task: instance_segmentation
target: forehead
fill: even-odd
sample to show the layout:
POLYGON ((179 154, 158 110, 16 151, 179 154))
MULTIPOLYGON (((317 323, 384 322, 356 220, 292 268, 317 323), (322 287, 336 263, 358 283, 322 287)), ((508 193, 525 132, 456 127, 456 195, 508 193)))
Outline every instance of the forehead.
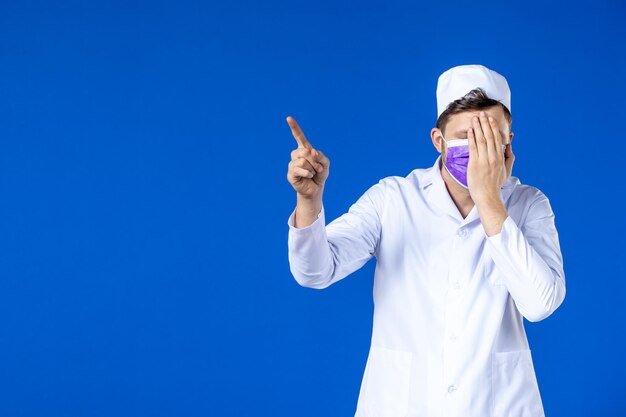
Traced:
POLYGON ((499 128, 501 134, 506 134, 509 130, 508 122, 505 116, 503 109, 498 105, 478 110, 470 110, 451 115, 445 127, 446 131, 451 133, 453 135, 461 131, 467 131, 472 125, 472 117, 476 116, 479 117, 480 112, 483 111, 489 116, 493 117, 499 128))

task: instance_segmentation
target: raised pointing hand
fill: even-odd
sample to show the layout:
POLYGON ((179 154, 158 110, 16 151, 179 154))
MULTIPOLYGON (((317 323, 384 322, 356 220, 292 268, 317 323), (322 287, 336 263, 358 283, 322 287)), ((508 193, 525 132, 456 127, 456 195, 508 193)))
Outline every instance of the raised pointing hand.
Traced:
POLYGON ((293 117, 287 116, 286 120, 298 145, 298 147, 291 152, 291 160, 288 166, 287 178, 298 194, 306 198, 320 197, 326 180, 329 174, 330 161, 323 153, 312 146, 293 117))

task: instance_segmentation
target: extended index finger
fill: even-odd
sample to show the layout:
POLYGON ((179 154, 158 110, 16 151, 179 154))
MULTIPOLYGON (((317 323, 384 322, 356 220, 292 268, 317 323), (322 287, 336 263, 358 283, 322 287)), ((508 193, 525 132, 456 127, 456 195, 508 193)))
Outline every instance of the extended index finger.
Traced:
POLYGON ((298 144, 300 148, 307 148, 311 149, 312 145, 308 141, 298 124, 294 118, 288 115, 287 122, 291 129, 292 133, 298 144))

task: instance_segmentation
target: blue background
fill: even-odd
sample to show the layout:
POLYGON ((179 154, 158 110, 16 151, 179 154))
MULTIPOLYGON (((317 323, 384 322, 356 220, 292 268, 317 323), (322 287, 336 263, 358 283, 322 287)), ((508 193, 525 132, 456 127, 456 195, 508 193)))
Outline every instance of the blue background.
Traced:
POLYGON ((428 135, 436 120, 435 88, 438 75, 453 65, 481 63, 505 75, 511 85, 516 177, 542 190, 553 204, 565 262, 567 296, 562 306, 544 322, 525 323, 547 416, 626 415, 625 382, 623 164, 624 144, 626 7, 619 1, 536 3, 369 2, 327 1, 306 2, 72 1, 1 1, 0 8, 0 416, 352 416, 371 339, 373 262, 323 291, 301 288, 289 273, 286 220, 295 206, 295 192, 285 177, 291 150, 297 147, 284 118, 294 116, 312 143, 332 159, 324 200, 328 222, 340 215, 369 187, 385 176, 406 175, 415 168, 431 166, 437 156, 428 135))

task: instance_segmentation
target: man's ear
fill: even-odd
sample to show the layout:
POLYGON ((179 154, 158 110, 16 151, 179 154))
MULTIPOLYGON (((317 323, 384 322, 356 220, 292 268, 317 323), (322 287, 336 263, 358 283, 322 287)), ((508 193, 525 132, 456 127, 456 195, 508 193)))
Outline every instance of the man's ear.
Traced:
POLYGON ((514 136, 514 132, 511 131, 509 134, 509 143, 513 143, 512 142, 514 136))
POLYGON ((439 128, 433 128, 431 131, 431 138, 433 145, 437 150, 440 154, 442 151, 442 134, 439 128))

